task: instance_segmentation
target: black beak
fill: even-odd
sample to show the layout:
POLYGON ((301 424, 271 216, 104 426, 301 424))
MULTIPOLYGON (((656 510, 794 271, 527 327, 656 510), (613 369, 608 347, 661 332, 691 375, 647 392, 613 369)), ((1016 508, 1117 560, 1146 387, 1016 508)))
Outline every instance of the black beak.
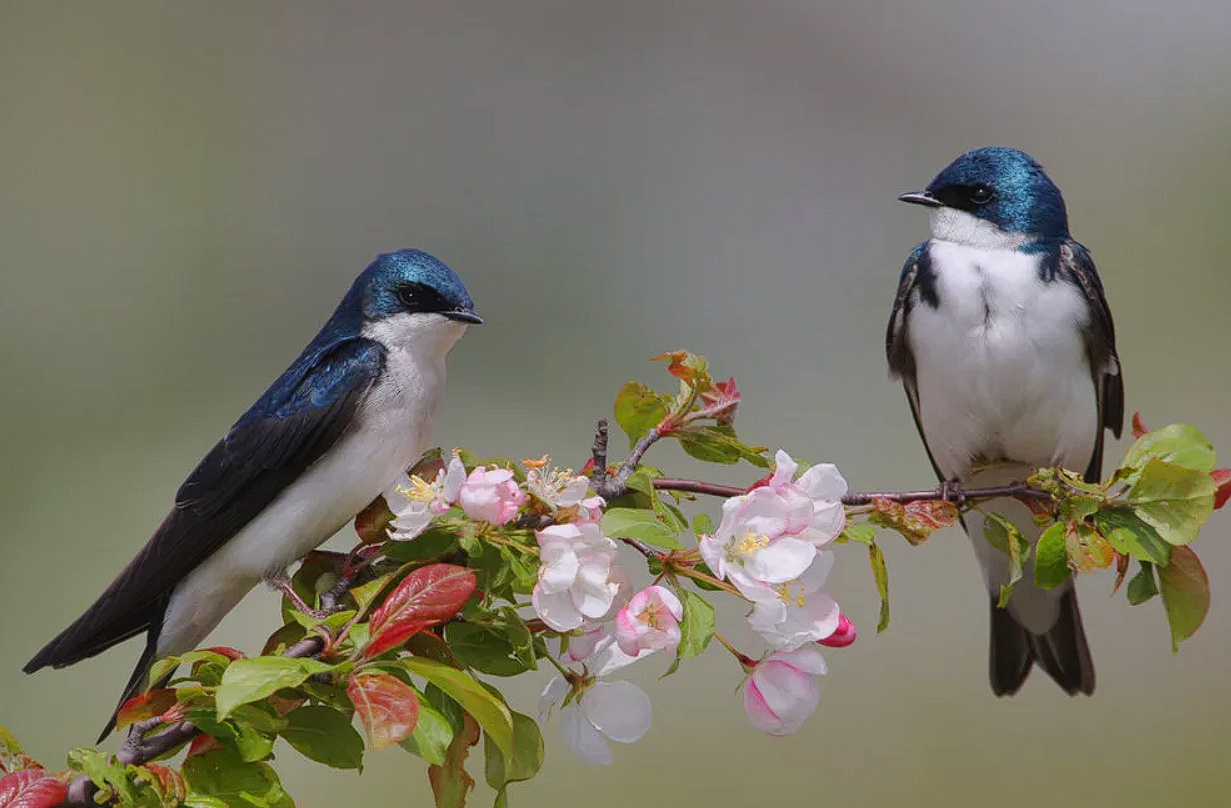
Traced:
POLYGON ((930 192, 925 190, 923 191, 903 193, 897 197, 898 201, 929 207, 942 207, 943 203, 939 200, 930 192))
POLYGON ((453 320, 470 324, 482 325, 485 321, 471 308, 460 308, 442 312, 445 317, 453 320))

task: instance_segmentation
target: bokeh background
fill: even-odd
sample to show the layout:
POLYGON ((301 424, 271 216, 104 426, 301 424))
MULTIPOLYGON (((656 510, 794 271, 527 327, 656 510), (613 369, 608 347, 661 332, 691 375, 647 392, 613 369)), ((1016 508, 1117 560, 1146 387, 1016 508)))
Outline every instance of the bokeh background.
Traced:
MULTIPOLYGON (((135 643, 66 671, 23 677, 19 665, 90 602, 157 525, 182 477, 315 332, 355 275, 376 252, 414 245, 438 254, 462 274, 488 323, 457 346, 436 442, 489 453, 583 461, 593 425, 627 378, 671 383, 648 359, 667 348, 692 347, 747 391, 739 426, 747 439, 838 464, 855 489, 929 486, 933 480, 900 390, 885 377, 882 336, 903 256, 927 234, 923 212, 893 202, 969 147, 1012 144, 1038 157, 1066 192, 1075 235, 1093 249, 1116 315, 1129 404, 1153 425, 1190 420, 1231 456, 1227 367, 1231 186, 1231 5, 1213 0, 986 2, 577 2, 460 0, 452 3, 6 3, 0 13, 0 435, 0 626, 0 718, 48 765, 94 736, 139 650, 135 643)), ((1231 519, 1220 515, 1197 544, 1216 587, 1207 626, 1173 658, 1160 603, 1134 608, 1109 596, 1109 574, 1082 582, 1083 609, 1100 680, 1095 698, 1069 699, 1038 673, 1016 699, 995 700, 986 685, 986 602, 965 537, 949 530, 918 550, 888 540, 894 619, 888 634, 875 635, 876 594, 861 552, 842 551, 832 587, 863 633, 854 648, 832 652, 820 710, 796 737, 772 740, 750 729, 734 692, 740 672, 717 646, 661 683, 654 661, 635 677, 655 696, 655 728, 607 769, 573 761, 550 726, 545 771, 512 793, 515 805, 1147 806, 1229 803, 1231 519)), ((428 803, 421 764, 396 749, 372 756, 363 775, 323 771, 284 748, 279 767, 303 805, 428 803)), ((273 596, 257 592, 215 632, 214 641, 253 649, 272 628, 273 596)), ((547 671, 507 685, 515 706, 530 713, 547 671)), ((654 459, 679 474, 698 469, 669 450, 654 459)), ((753 479, 747 466, 710 475, 730 482, 753 479)))

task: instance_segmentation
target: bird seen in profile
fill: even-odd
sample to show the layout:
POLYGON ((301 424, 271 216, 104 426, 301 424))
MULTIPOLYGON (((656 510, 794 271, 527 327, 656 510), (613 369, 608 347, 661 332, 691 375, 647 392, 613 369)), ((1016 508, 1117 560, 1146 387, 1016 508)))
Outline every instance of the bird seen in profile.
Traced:
POLYGON ((120 700, 120 705, 141 690, 153 660, 193 649, 260 580, 284 581, 286 567, 309 553, 345 525, 414 462, 425 445, 445 384, 445 356, 470 324, 482 323, 464 283, 445 264, 423 251, 403 250, 380 255, 359 275, 327 323, 291 365, 217 443, 178 489, 173 507, 144 547, 85 612, 41 650, 23 668, 28 674, 46 666, 63 667, 95 655, 137 634, 146 633, 146 646, 120 700))

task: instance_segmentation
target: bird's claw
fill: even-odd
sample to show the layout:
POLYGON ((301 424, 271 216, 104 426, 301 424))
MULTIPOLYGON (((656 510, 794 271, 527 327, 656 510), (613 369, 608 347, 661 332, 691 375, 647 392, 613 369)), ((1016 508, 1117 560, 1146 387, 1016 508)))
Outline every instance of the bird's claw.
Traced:
POLYGON ((966 504, 966 495, 960 482, 955 480, 942 481, 938 489, 939 499, 950 502, 956 505, 960 508, 966 504))
POLYGON ((314 620, 321 621, 343 609, 337 602, 349 587, 350 581, 345 579, 339 579, 338 583, 328 591, 320 596, 321 608, 315 608, 309 605, 294 589, 290 575, 285 570, 267 579, 267 583, 274 589, 290 600, 295 609, 314 620))

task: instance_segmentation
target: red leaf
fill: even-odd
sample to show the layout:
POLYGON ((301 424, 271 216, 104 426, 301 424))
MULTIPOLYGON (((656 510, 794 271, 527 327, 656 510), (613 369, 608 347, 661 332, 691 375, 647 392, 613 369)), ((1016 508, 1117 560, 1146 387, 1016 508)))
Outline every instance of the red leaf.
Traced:
POLYGON ((1211 472, 1211 476, 1218 486, 1215 494, 1214 509, 1221 509, 1231 498, 1231 469, 1218 469, 1211 472))
POLYGON ((186 757, 192 757, 205 754, 212 751, 224 748, 212 735, 202 733, 193 739, 187 751, 186 757))
POLYGON ((655 357, 653 361, 669 360, 668 372, 689 386, 695 388, 699 391, 705 391, 711 388, 712 382, 705 359, 686 350, 674 350, 655 357))
POLYGON ((407 737, 413 732, 419 717, 419 700, 415 690, 392 675, 386 674, 352 676, 347 691, 367 734, 371 751, 387 747, 407 737))
POLYGON ((900 532, 912 545, 917 545, 925 541, 933 531, 953 525, 958 519, 958 509, 953 503, 943 500, 926 500, 911 502, 904 505, 890 499, 877 497, 873 501, 875 522, 900 532))
POLYGON ((1132 433, 1134 438, 1139 438, 1152 431, 1146 428, 1142 422, 1139 411, 1135 411, 1132 417, 1131 425, 1132 433))
POLYGON ((67 785, 62 778, 48 774, 44 769, 27 769, 0 777, 0 808, 50 808, 65 800, 67 796, 67 785))
POLYGON ((175 798, 172 804, 179 805, 186 799, 187 791, 186 783, 182 775, 177 771, 158 764, 148 763, 144 767, 154 774, 162 785, 165 795, 175 798))
POLYGON ((175 706, 177 699, 176 690, 167 688, 151 691, 131 698, 121 707, 116 716, 116 729, 121 729, 133 723, 155 717, 160 716, 175 706))
POLYGON ((736 386, 734 377, 725 382, 716 382, 713 388, 702 392, 700 396, 703 405, 695 417, 707 417, 714 418, 718 423, 728 425, 733 423, 735 412, 741 400, 741 395, 736 386))
POLYGON ((478 585, 474 572, 463 567, 449 564, 431 564, 411 572, 373 613, 370 622, 370 640, 364 651, 364 658, 371 658, 398 645, 422 629, 445 622, 457 614, 478 585))
POLYGON ((245 655, 240 651, 230 647, 220 646, 201 649, 203 650, 219 654, 233 661, 244 659, 245 655))
POLYGON ((394 517, 383 496, 378 496, 355 517, 354 528, 356 533, 364 544, 373 544, 383 542, 389 538, 388 529, 394 517))

